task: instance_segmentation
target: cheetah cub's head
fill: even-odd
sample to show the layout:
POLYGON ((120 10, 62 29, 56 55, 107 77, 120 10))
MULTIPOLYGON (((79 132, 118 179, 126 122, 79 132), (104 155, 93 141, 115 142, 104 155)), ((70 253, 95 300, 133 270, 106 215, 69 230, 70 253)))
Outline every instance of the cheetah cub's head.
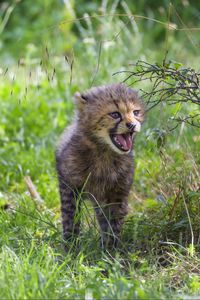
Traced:
POLYGON ((78 121, 82 128, 85 128, 85 132, 92 137, 94 137, 98 142, 106 144, 111 149, 120 154, 127 154, 132 150, 133 142, 133 138, 136 132, 139 132, 144 118, 144 108, 140 100, 136 91, 128 87, 124 84, 111 84, 106 86, 96 87, 91 89, 84 94, 76 93, 74 97, 77 107, 78 115, 78 121))

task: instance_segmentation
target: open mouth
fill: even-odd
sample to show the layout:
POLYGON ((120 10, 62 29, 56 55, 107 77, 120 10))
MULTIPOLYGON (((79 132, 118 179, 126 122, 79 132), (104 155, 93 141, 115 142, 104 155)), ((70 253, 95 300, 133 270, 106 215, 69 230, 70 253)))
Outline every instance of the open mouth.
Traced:
POLYGON ((132 148, 133 141, 132 137, 133 133, 129 132, 122 134, 110 134, 110 136, 111 140, 116 147, 120 150, 125 152, 129 152, 132 148))

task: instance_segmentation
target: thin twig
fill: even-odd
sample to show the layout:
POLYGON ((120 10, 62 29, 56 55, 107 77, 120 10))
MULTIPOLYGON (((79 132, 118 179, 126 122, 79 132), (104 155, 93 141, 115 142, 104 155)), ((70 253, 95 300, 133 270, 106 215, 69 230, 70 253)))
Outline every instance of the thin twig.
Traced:
POLYGON ((43 201, 40 196, 36 189, 36 188, 31 179, 30 176, 25 176, 24 179, 25 182, 29 191, 31 198, 37 202, 37 203, 42 204, 43 204, 43 201))

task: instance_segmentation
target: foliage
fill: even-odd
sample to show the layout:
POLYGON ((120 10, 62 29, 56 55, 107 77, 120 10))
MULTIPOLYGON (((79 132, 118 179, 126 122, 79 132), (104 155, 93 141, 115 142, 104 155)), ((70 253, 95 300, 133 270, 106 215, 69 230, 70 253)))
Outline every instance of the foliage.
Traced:
MULTIPOLYGON (((183 122, 173 130, 174 124, 171 118, 180 109, 179 104, 167 105, 165 101, 148 112, 146 121, 141 132, 136 139, 135 152, 135 177, 130 196, 131 211, 123 229, 122 243, 116 253, 103 251, 99 246, 99 233, 91 206, 87 202, 80 216, 82 220, 82 232, 77 244, 70 244, 69 253, 64 252, 61 234, 59 199, 55 169, 54 154, 57 140, 65 125, 69 123, 73 115, 73 106, 72 97, 75 91, 87 89, 92 85, 123 80, 123 73, 114 78, 112 74, 121 70, 126 70, 138 60, 147 61, 154 66, 156 60, 162 70, 162 61, 166 54, 166 43, 159 42, 160 49, 155 38, 158 28, 156 23, 144 23, 147 31, 141 30, 139 20, 116 17, 88 17, 65 30, 76 37, 65 52, 59 35, 55 35, 55 30, 47 30, 45 35, 35 27, 40 25, 45 27, 56 22, 57 14, 50 14, 52 3, 61 18, 66 12, 57 7, 64 4, 38 1, 33 3, 27 18, 21 20, 22 13, 16 1, 18 10, 14 10, 2 32, 3 40, 8 42, 2 48, 8 60, 2 60, 3 67, 0 71, 0 109, 1 113, 0 132, 0 278, 1 285, 0 298, 9 299, 23 298, 30 299, 84 299, 189 299, 200 293, 199 271, 200 267, 199 192, 200 175, 199 170, 199 129, 183 122), (30 176, 38 192, 43 200, 42 204, 31 198, 24 180, 25 175, 30 176), (12 40, 20 27, 27 39, 22 39, 15 53, 12 40), (33 24, 29 17, 37 7, 39 10, 46 5, 47 13, 42 16, 37 15, 39 20, 33 24), (36 52, 30 45, 28 40, 35 44, 36 52)), ((191 44, 183 48, 185 41, 183 35, 170 30, 168 44, 170 50, 168 57, 181 62, 184 67, 196 69, 195 50, 191 44)), ((148 11, 155 13, 144 1, 136 2, 123 6, 127 14, 133 5, 140 5, 141 12, 146 15, 148 11)), ((143 82, 135 86, 148 92, 152 87, 151 83, 143 82)), ((184 114, 190 114, 191 106, 184 107, 184 114)), ((28 2, 18 2, 27 9, 28 2)), ((88 2, 80 7, 87 9, 88 2)), ((196 6, 191 6, 191 10, 196 11, 196 6)), ((170 67, 176 67, 173 62, 170 67)))
POLYGON ((31 3, 28 1, 20 0, 16 0, 11 4, 7 1, 0 3, 0 19, 4 25, 0 31, 1 36, 2 35, 0 47, 10 49, 12 55, 17 56, 19 58, 25 56, 27 51, 31 48, 34 57, 41 54, 45 47, 53 48, 54 47, 58 49, 61 53, 68 51, 73 45, 75 41, 75 37, 71 31, 72 23, 66 23, 62 24, 62 21, 68 19, 73 19, 74 15, 72 0, 65 3, 61 1, 55 1, 51 0, 45 1, 36 1, 31 3))

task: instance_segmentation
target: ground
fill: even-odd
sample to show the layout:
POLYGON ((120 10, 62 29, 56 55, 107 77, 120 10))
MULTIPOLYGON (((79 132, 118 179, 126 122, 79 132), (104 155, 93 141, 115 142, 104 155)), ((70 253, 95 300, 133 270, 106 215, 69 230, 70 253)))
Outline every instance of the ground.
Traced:
MULTIPOLYGON (((120 81, 122 75, 112 76, 115 71, 131 68, 129 64, 141 59, 151 62, 161 61, 169 49, 168 58, 182 63, 186 66, 196 67, 197 48, 190 43, 185 34, 179 35, 169 31, 157 50, 156 43, 150 40, 133 19, 129 25, 118 17, 110 19, 106 17, 97 21, 101 23, 97 36, 92 29, 93 19, 87 19, 86 24, 77 24, 76 30, 80 32, 73 49, 63 55, 50 46, 44 47, 42 58, 30 44, 23 57, 23 62, 8 64, 8 52, 4 53, 5 60, 2 64, 0 88, 0 109, 1 113, 0 132, 0 249, 0 298, 5 299, 189 299, 198 299, 200 291, 199 226, 199 178, 199 129, 182 123, 173 131, 168 130, 175 125, 170 118, 179 110, 179 105, 169 106, 165 103, 153 109, 148 113, 141 134, 136 138, 135 155, 135 176, 130 196, 130 204, 131 210, 124 226, 121 247, 115 252, 102 251, 99 245, 99 230, 96 224, 92 208, 86 202, 82 214, 82 232, 77 244, 71 244, 69 252, 64 252, 61 232, 60 209, 54 155, 58 138, 66 124, 70 123, 74 108, 72 97, 75 91, 82 90, 94 85, 120 81), (30 197, 24 177, 29 175, 42 199, 42 203, 30 197), (186 39, 188 43, 187 47, 182 47, 186 39)), ((190 103, 183 112, 188 114, 193 107, 190 103)))

